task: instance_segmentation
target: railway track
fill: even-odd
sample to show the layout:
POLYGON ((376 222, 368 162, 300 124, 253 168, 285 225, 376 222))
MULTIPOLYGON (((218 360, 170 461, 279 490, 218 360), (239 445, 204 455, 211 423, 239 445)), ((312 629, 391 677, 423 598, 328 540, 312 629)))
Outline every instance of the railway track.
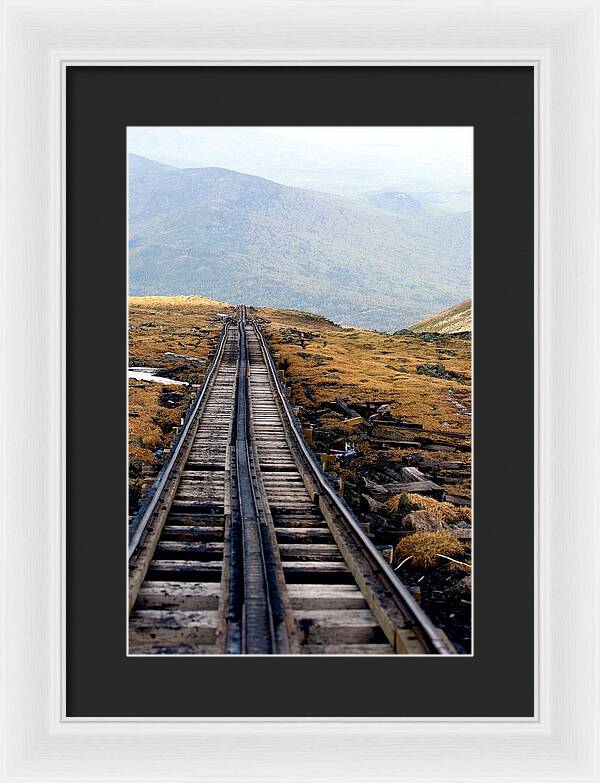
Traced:
POLYGON ((329 484, 302 435, 261 332, 240 307, 238 317, 225 324, 204 385, 187 418, 178 441, 155 485, 151 497, 131 526, 129 540, 129 654, 216 654, 449 655, 455 652, 445 635, 435 627, 375 548, 348 507, 329 484))

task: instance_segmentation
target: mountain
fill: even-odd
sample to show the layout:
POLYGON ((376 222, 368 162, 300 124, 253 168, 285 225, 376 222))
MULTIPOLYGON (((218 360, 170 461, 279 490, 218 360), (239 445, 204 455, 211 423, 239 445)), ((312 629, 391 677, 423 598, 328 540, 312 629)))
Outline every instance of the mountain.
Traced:
POLYGON ((472 306, 471 299, 467 299, 444 311, 431 316, 410 327, 410 330, 416 332, 435 332, 449 334, 461 332, 472 332, 472 306))
POLYGON ((158 174, 162 172, 173 171, 179 171, 176 167, 145 158, 141 156, 133 154, 129 154, 128 159, 128 173, 130 178, 136 179, 145 175, 158 174))
POLYGON ((470 286, 470 214, 442 213, 426 208, 394 213, 356 199, 288 187, 262 178, 220 168, 181 169, 129 155, 129 279, 131 295, 199 294, 224 301, 316 311, 338 322, 390 331, 409 324, 467 294, 470 286))
MULTIPOLYGON (((415 192, 444 195, 463 189, 471 190, 472 168, 472 130, 468 128, 421 128, 283 127, 254 127, 216 126, 190 127, 130 126, 127 130, 128 149, 133 153, 182 168, 222 167, 259 176, 294 187, 337 194, 349 197, 360 197, 368 191, 379 191, 384 189, 403 190, 422 200, 415 192)), ((470 201, 461 209, 470 211, 470 201)))

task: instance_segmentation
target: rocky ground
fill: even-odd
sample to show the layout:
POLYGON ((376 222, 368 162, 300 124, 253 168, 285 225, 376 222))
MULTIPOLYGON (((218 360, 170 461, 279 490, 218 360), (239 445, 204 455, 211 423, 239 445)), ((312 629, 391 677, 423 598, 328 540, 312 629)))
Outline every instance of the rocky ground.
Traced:
POLYGON ((291 311, 262 309, 253 313, 263 320, 263 328, 291 390, 291 397, 308 437, 328 473, 385 557, 389 558, 401 579, 409 586, 435 623, 444 629, 460 652, 471 652, 471 346, 469 337, 434 334, 418 335, 405 331, 392 335, 339 326, 313 315, 291 311))

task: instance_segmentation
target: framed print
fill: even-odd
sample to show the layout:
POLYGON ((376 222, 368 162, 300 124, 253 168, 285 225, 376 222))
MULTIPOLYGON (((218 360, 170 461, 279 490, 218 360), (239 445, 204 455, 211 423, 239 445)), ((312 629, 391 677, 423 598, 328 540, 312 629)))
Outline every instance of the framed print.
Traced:
MULTIPOLYGON (((67 607, 66 701, 68 715, 155 715, 157 698, 145 688, 145 668, 168 658, 171 687, 162 697, 162 715, 217 716, 224 704, 208 683, 232 682, 227 711, 251 716, 252 690, 277 660, 288 686, 261 695, 261 714, 325 717, 346 700, 343 680, 322 687, 341 662, 354 682, 354 713, 391 716, 399 710, 384 694, 399 659, 416 688, 422 666, 442 702, 454 697, 454 716, 493 713, 528 719, 534 714, 532 398, 533 172, 534 76, 532 68, 156 68, 68 68, 67 72, 67 278, 86 310, 67 307, 69 330, 78 337, 67 343, 72 453, 83 453, 89 441, 119 444, 108 466, 102 449, 66 469, 72 491, 67 518, 67 607), (512 455, 512 442, 497 439, 498 425, 521 432, 522 480, 512 493, 516 509, 509 517, 495 500, 495 481, 512 455), (473 328, 464 303, 458 332, 434 331, 414 319, 472 293, 474 304, 473 328), (90 423, 84 356, 91 351, 115 382, 102 390, 90 423), (498 293, 509 279, 521 340, 509 351, 496 328, 505 305, 498 293), (505 621, 520 635, 520 645, 511 652, 511 680, 495 677, 505 621), (520 380, 520 398, 500 403, 496 367, 510 365, 520 380), (106 474, 107 491, 89 510, 82 471, 106 474), (495 588, 505 569, 497 548, 517 536, 520 546, 511 549, 512 580, 500 594, 495 588), (470 509, 471 443, 475 453, 474 514, 470 509), (185 165, 185 156, 202 155, 220 166, 185 165), (184 687, 190 665, 202 667, 202 680, 184 687), (128 473, 129 531, 125 521, 122 474, 128 473), (510 234, 498 235, 498 212, 512 225, 510 234), (103 529, 102 559, 96 558, 96 529, 103 529), (96 623, 106 627, 103 647, 95 644, 96 623), (388 184, 416 177, 410 192, 388 184), (384 100, 394 90, 404 95, 401 105, 384 100), (100 665, 111 683, 89 676, 100 665), (495 152, 510 143, 510 161, 495 152), (186 99, 197 92, 204 96, 200 105, 186 99), (97 329, 107 309, 111 322, 97 329), (209 112, 215 125, 199 125, 209 112), (298 171, 306 187, 289 178, 298 171), (373 125, 359 125, 366 111, 373 125), (230 158, 242 150, 247 162, 230 158), (128 463, 123 433, 127 421, 128 463)), ((406 684, 402 712, 417 716, 424 706, 417 690, 406 684)))
POLYGON ((396 779, 399 771, 413 780, 598 780, 597 681, 598 584, 594 543, 598 357, 588 337, 597 333, 598 169, 598 2, 492 3, 268 4, 247 4, 10 3, 4 9, 2 95, 5 395, 3 597, 3 779, 283 780, 396 779))
POLYGON ((129 580, 128 651, 130 655, 469 655, 472 649, 471 418, 471 226, 473 129, 468 127, 152 127, 127 128, 129 296, 128 300, 129 580), (410 194, 390 183, 410 182, 405 160, 421 171, 434 156, 432 181, 457 178, 456 206, 440 208, 441 191, 410 194), (340 192, 351 186, 317 179, 319 168, 325 177, 347 171, 362 182, 351 199, 340 192), (229 166, 172 166, 140 154, 185 157, 229 166), (388 248, 363 247, 365 220, 369 236, 390 233, 388 248), (398 286, 386 302, 381 290, 395 273, 413 283, 398 286), (435 321, 407 323, 439 306, 451 305, 435 321), (387 173, 372 187, 365 178, 380 167, 387 173), (312 188, 289 186, 297 170, 312 188), (438 610, 448 632, 435 625, 430 613, 438 610), (176 231, 182 244, 158 239, 176 231), (185 345, 201 356, 169 350, 185 345), (327 251, 334 237, 348 245, 327 251), (433 301, 420 301, 419 282, 433 301), (271 172, 276 181, 246 172, 271 172), (440 408, 435 421, 420 420, 440 408), (314 163, 300 162, 306 149, 314 163), (373 269, 384 277, 369 281, 373 269), (373 149, 383 151, 376 164, 373 149))

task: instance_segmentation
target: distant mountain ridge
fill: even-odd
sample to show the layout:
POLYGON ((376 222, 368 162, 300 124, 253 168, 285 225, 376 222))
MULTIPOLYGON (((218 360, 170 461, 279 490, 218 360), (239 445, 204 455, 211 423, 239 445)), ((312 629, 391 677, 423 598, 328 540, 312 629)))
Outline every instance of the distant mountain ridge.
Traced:
POLYGON ((446 310, 431 316, 410 327, 411 331, 422 333, 425 332, 433 332, 449 334, 472 331, 472 304, 471 299, 467 299, 446 310))
POLYGON ((408 208, 397 211, 345 197, 288 187, 265 179, 220 168, 182 169, 129 155, 129 282, 131 295, 199 294, 221 300, 266 306, 287 307, 318 312, 338 322, 391 331, 415 321, 469 293, 471 217, 468 213, 441 213, 424 206, 404 193, 408 208))

